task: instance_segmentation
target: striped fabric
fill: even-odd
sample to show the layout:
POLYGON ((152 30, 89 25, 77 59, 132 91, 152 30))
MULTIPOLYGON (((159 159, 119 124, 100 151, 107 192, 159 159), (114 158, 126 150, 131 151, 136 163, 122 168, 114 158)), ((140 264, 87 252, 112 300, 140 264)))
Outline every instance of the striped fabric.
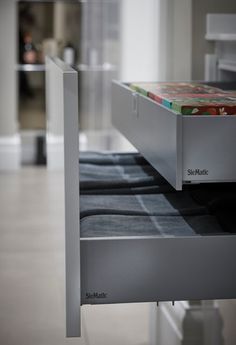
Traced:
POLYGON ((157 172, 138 154, 117 154, 113 155, 88 153, 87 159, 84 152, 80 165, 81 187, 80 207, 81 227, 81 237, 146 236, 186 236, 226 234, 236 231, 236 222, 232 216, 236 203, 236 184, 222 185, 199 185, 185 187, 183 191, 175 191, 164 179, 161 175, 157 172))
POLYGON ((124 154, 97 154, 89 152, 86 159, 86 154, 80 155, 80 193, 83 194, 102 194, 134 194, 138 193, 142 194, 149 193, 160 193, 172 190, 171 186, 166 184, 166 180, 143 158, 138 153, 124 154))

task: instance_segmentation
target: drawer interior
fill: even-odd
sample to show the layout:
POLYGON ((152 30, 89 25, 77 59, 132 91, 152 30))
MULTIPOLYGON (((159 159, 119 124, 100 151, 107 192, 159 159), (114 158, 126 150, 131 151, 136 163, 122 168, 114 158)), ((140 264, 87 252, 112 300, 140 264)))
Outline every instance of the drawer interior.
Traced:
POLYGON ((80 194, 80 238, 119 237, 147 236, 164 237, 168 237, 232 235, 236 232, 236 220, 234 216, 236 196, 236 184, 213 184, 185 186, 182 191, 177 191, 139 154, 131 154, 124 156, 120 156, 120 163, 116 155, 114 156, 118 163, 111 161, 105 156, 99 161, 89 162, 83 159, 80 163, 81 187, 80 194), (95 175, 90 176, 93 171, 97 171, 95 175))

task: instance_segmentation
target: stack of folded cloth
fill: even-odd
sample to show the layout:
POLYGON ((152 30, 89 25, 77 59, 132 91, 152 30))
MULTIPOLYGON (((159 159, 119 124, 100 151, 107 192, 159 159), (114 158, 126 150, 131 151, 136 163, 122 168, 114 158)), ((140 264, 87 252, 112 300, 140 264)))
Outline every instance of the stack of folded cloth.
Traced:
POLYGON ((139 153, 123 154, 104 154, 90 152, 80 154, 80 195, 81 237, 143 236, 188 236, 229 234, 236 231, 236 222, 234 218, 234 213, 236 197, 236 184, 210 185, 198 185, 185 187, 183 191, 175 191, 161 175, 153 169, 145 159, 139 153))
POLYGON ((159 173, 138 153, 125 153, 105 154, 93 152, 82 152, 80 155, 80 193, 83 194, 133 194, 159 193, 168 191, 173 189, 159 173))

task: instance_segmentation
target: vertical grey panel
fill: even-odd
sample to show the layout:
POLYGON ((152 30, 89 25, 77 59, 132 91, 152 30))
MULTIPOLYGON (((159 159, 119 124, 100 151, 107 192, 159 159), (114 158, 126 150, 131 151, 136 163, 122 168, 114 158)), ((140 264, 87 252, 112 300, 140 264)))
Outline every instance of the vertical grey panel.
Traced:
POLYGON ((80 58, 81 64, 79 65, 80 77, 80 107, 79 111, 80 117, 80 128, 84 130, 94 130, 109 129, 111 125, 111 83, 112 79, 117 77, 120 52, 119 29, 120 21, 119 16, 120 0, 89 0, 81 4, 82 15, 81 20, 81 45, 80 58))
POLYGON ((176 190, 182 190, 183 180, 183 137, 182 139, 183 133, 183 118, 180 114, 176 119, 176 127, 177 125, 176 134, 176 190))
POLYGON ((16 16, 17 7, 17 3, 12 0, 0 1, 0 37, 1 45, 0 56, 1 66, 0 73, 1 73, 0 86, 0 136, 10 136, 16 134, 17 130, 18 103, 17 88, 17 75, 15 70, 15 66, 17 59, 17 47, 16 43, 18 38, 17 33, 17 20, 16 16))
POLYGON ((112 91, 112 120, 115 127, 121 131, 127 138, 153 166, 158 171, 165 177, 168 182, 178 190, 182 190, 182 117, 174 112, 139 94, 137 94, 123 84, 117 82, 113 82, 112 91))
POLYGON ((64 94, 64 130, 65 184, 65 201, 66 237, 66 286, 67 330, 67 336, 71 337, 80 336, 80 233, 79 210, 79 169, 78 154, 79 150, 78 123, 78 79, 76 71, 71 71, 63 74, 64 94))
POLYGON ((66 252, 66 331, 68 337, 76 337, 80 336, 80 248, 80 234, 79 211, 79 168, 78 157, 79 153, 78 126, 78 73, 58 59, 55 59, 55 61, 47 60, 47 73, 50 73, 50 77, 53 77, 55 81, 54 88, 55 86, 57 100, 62 108, 64 119, 64 161, 65 183, 65 230, 66 252))
POLYGON ((113 82, 112 87, 112 122, 115 127, 129 140, 135 145, 137 144, 134 139, 137 128, 137 119, 138 111, 137 107, 138 105, 138 101, 137 97, 132 96, 137 94, 123 84, 122 87, 119 83, 113 82))
POLYGON ((98 129, 105 129, 110 128, 111 124, 111 87, 110 87, 112 79, 116 77, 117 72, 115 66, 98 66, 80 65, 78 69, 79 69, 79 84, 80 90, 79 94, 80 102, 79 108, 80 120, 80 128, 84 130, 87 129, 91 130, 98 129))
POLYGON ((180 157, 181 159, 181 153, 177 146, 181 144, 181 133, 177 133, 179 129, 181 132, 181 115, 179 115, 141 95, 139 97, 139 128, 140 138, 142 138, 141 144, 138 148, 139 150, 149 162, 153 165, 155 169, 159 171, 175 189, 180 190, 182 189, 182 180, 177 180, 178 176, 182 177, 181 175, 181 162, 177 162, 180 157), (180 170, 178 173, 177 171, 177 166, 180 170))
POLYGON ((56 72, 53 60, 46 56, 46 103, 47 125, 47 133, 57 136, 63 136, 63 120, 64 122, 63 115, 64 117, 63 110, 63 97, 58 93, 63 92, 57 86, 61 82, 61 77, 56 72))

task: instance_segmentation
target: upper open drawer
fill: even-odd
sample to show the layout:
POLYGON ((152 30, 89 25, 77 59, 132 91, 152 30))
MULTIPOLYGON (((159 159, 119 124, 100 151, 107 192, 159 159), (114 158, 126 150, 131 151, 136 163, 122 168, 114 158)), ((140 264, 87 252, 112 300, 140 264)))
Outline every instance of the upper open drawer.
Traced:
POLYGON ((136 92, 128 87, 128 85, 118 82, 113 82, 112 91, 112 122, 143 155, 155 169, 159 171, 176 190, 181 190, 183 184, 196 183, 227 182, 231 182, 236 181, 236 163, 235 156, 236 138, 235 134, 236 128, 236 115, 224 116, 188 116, 179 114, 155 102, 149 98, 136 92))

